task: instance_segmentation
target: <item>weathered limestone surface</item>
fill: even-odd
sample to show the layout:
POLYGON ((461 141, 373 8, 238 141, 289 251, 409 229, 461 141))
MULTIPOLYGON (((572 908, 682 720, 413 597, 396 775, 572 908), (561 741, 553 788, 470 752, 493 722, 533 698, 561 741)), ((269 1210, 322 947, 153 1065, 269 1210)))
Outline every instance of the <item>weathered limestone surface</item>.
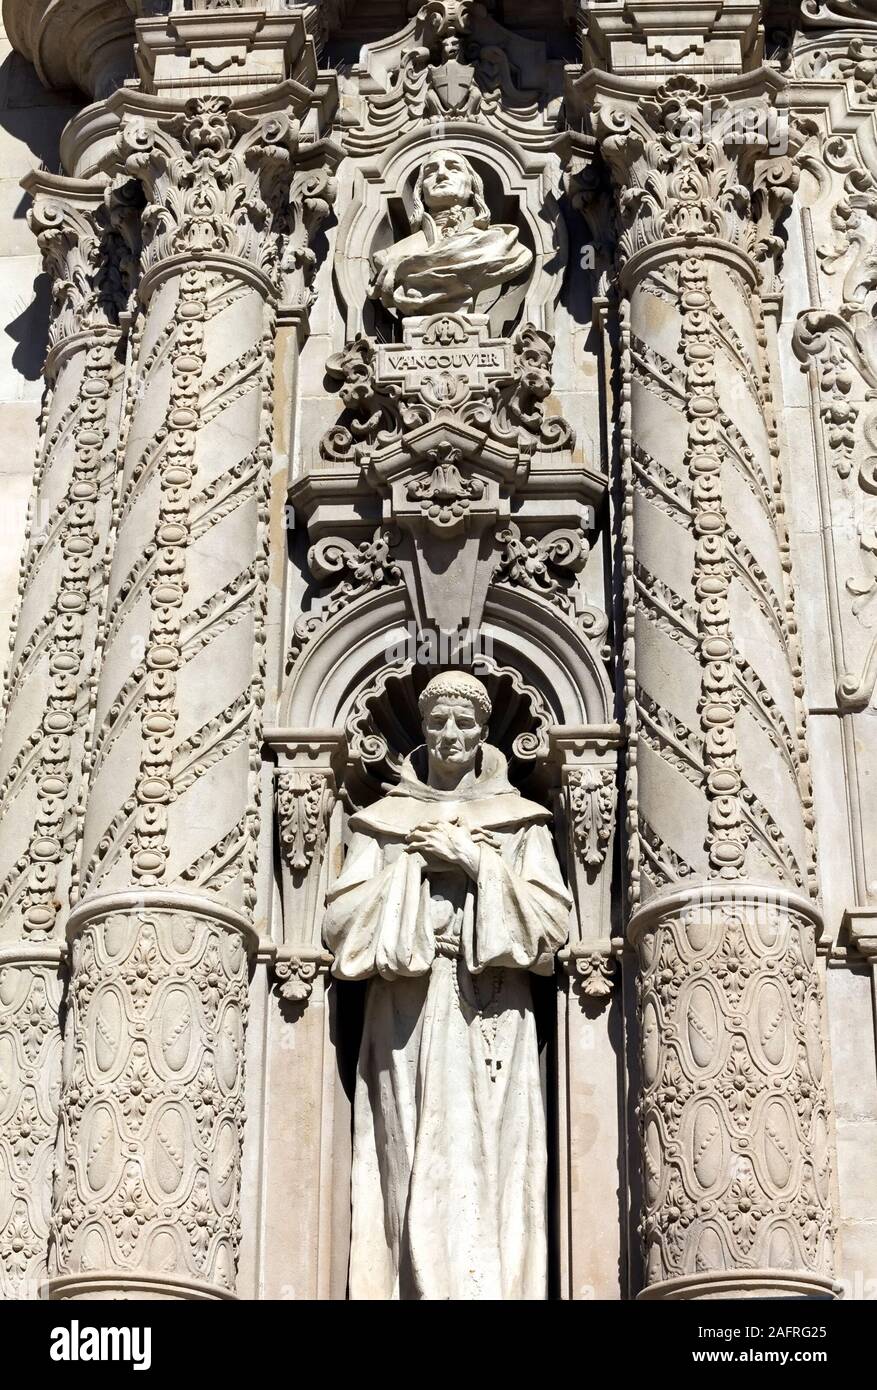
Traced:
POLYGON ((5 1298, 671 1298, 876 1296, 877 1290, 876 740, 877 16, 872 0, 802 4, 796 20, 759 5, 506 3, 346 4, 5 0, 0 103, 0 422, 4 427, 0 626, 10 633, 0 758, 0 1295, 5 1298))

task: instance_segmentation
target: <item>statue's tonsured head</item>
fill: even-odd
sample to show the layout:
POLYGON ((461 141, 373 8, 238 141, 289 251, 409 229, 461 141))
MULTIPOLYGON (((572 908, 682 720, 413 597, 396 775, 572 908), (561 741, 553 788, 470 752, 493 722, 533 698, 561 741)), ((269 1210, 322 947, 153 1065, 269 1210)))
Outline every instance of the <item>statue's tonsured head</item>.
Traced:
POLYGON ((431 772, 457 776, 474 764, 486 736, 491 704, 487 691, 481 681, 465 672, 448 672, 434 677, 424 689, 418 702, 431 772))
POLYGON ((490 214, 485 200, 483 181, 466 158, 454 150, 445 148, 433 151, 424 159, 413 191, 412 219, 415 226, 420 228, 426 216, 455 207, 471 207, 474 211, 474 225, 484 228, 490 225, 490 214))
POLYGON ((432 706, 439 700, 467 700, 472 704, 481 725, 487 725, 493 707, 486 688, 478 678, 464 671, 451 672, 437 674, 426 685, 418 700, 418 708, 422 718, 426 719, 432 706))

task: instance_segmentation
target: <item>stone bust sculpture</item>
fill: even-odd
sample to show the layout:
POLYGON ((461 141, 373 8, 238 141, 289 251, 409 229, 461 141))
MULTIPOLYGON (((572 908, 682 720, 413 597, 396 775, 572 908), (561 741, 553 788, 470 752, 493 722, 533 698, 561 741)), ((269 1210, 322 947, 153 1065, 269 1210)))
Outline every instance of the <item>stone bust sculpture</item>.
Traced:
POLYGON ((389 309, 405 315, 472 310, 479 295, 516 278, 532 264, 532 252, 519 242, 517 229, 509 225, 491 225, 482 180, 463 155, 446 148, 433 151, 424 160, 414 190, 412 212, 415 232, 374 257, 375 273, 369 292, 389 309))
POLYGON ((562 881, 544 808, 523 798, 509 783, 505 755, 485 741, 491 701, 481 681, 459 671, 431 679, 419 700, 426 743, 407 759, 401 781, 388 795, 350 820, 353 834, 343 870, 330 893, 323 938, 335 955, 333 974, 343 980, 369 980, 354 1104, 350 1294, 353 1299, 543 1299, 546 1295, 546 1133, 529 973, 551 974, 554 954, 566 939, 571 899, 562 881))

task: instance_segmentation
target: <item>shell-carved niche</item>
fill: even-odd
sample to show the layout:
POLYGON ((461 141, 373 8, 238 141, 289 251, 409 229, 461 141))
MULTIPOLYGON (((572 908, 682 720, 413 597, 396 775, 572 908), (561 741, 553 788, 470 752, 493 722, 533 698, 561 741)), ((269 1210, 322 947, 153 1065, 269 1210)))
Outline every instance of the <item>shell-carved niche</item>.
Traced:
MULTIPOLYGON (((398 780, 404 759, 424 741, 417 699, 433 672, 433 668, 411 661, 385 668, 358 693, 345 721, 347 764, 344 780, 348 805, 360 807, 378 797, 387 784, 398 780)), ((500 665, 488 655, 476 655, 472 669, 488 688, 493 708, 488 739, 508 756, 512 781, 524 785, 533 771, 534 760, 553 718, 540 692, 525 682, 518 673, 500 665)))
POLYGON ((384 342, 401 342, 405 317, 459 311, 484 315, 491 336, 508 335, 524 322, 549 331, 566 261, 566 229, 557 201, 561 184, 561 166, 557 154, 528 154, 499 132, 463 120, 439 135, 428 125, 408 131, 373 163, 362 162, 355 170, 351 200, 341 216, 334 264, 337 288, 345 309, 347 342, 363 334, 384 342))

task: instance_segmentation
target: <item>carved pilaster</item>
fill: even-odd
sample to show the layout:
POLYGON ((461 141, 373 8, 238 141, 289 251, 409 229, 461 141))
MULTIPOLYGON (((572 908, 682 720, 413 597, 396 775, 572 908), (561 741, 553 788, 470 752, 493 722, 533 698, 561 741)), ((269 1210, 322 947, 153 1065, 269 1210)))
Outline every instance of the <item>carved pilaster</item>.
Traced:
POLYGON ((648 1297, 703 1297, 734 1291, 763 1296, 829 1290, 831 1266, 830 1155, 815 950, 820 921, 804 895, 815 887, 812 800, 804 734, 803 689, 762 303, 778 291, 779 221, 796 185, 776 74, 763 71, 706 82, 687 76, 637 82, 592 72, 579 85, 616 188, 623 392, 620 411, 625 603, 624 672, 629 740, 627 790, 632 941, 638 942, 644 1083, 640 1108, 645 1194, 643 1233, 648 1297), (717 968, 726 957, 729 994, 700 974, 717 968), (753 1113, 743 1125, 737 1084, 743 1086, 753 1113), (795 1076, 795 1098, 777 1098, 795 1076))
MULTIPOLYGON (((877 14, 869 0, 818 0, 803 4, 788 63, 793 101, 809 137, 800 154, 803 195, 796 210, 806 291, 791 343, 806 373, 813 456, 801 470, 808 483, 797 492, 797 502, 812 506, 818 545, 813 551, 816 599, 802 613, 810 701, 836 733, 836 751, 823 775, 817 812, 826 848, 823 889, 829 930, 835 938, 828 979, 829 1001, 833 987, 862 988, 862 958, 870 963, 872 1005, 877 996, 874 956, 875 875, 874 796, 877 743, 871 734, 877 688, 877 642, 873 628, 877 593, 877 415, 873 402, 877 380, 877 343, 875 339, 877 204, 874 121, 877 92, 877 14), (840 972, 850 969, 853 979, 841 980, 840 972), (833 834, 840 852, 832 854, 833 834), (846 814, 835 814, 839 800, 846 814)), ((845 1236, 846 1211, 845 1135, 838 1152, 839 1219, 845 1236)), ((843 1068, 836 1073, 839 1132, 844 1128, 843 1068)), ((863 1078, 856 1067, 851 1112, 857 1116, 863 1078)), ((832 1020, 832 1031, 853 1027, 842 1009, 840 1026, 832 1020)))
POLYGON ((550 756, 559 766, 559 789, 556 801, 558 828, 564 839, 567 877, 574 895, 577 909, 570 942, 560 953, 560 959, 583 1004, 606 1004, 615 984, 615 955, 623 943, 611 936, 611 889, 616 818, 618 737, 585 728, 555 726, 549 734, 550 756))
POLYGON ((844 924, 849 933, 850 943, 858 954, 865 960, 870 968, 875 1027, 877 1030, 877 908, 871 906, 854 910, 846 912, 844 924))
MULTIPOLYGON (((238 1244, 244 1009, 261 817, 261 758, 275 314, 283 288, 285 239, 293 232, 303 286, 310 271, 300 233, 290 220, 290 191, 296 172, 334 163, 338 152, 319 142, 303 143, 284 88, 274 113, 249 116, 222 97, 192 98, 175 117, 126 116, 111 163, 143 185, 142 323, 124 458, 115 500, 116 541, 108 584, 77 907, 70 930, 77 943, 72 979, 74 1041, 64 1069, 62 1180, 55 1206, 54 1296, 81 1297, 108 1287, 133 1296, 223 1297, 233 1294, 238 1244), (219 1095, 217 1113, 204 1120, 196 1073, 207 1057, 219 1095), (96 1127, 118 1162, 92 1173, 96 1127), (154 1016, 162 1019, 158 1047, 132 1041, 154 1016), (180 1104, 165 1108, 168 1077, 180 1066, 180 1104), (127 1110, 128 1082, 149 1091, 150 1104, 127 1110), (126 1224, 129 1206, 150 1214, 137 1231, 126 1224), (101 1102, 87 1090, 100 1070, 107 1076, 101 1102), (99 1222, 89 1220, 97 1191, 108 1214, 99 1222), (186 998, 170 981, 192 977, 186 998), (167 1037, 170 995, 178 1004, 167 1037), (105 1071, 100 1049, 114 1051, 105 1071)), ((292 212, 313 229, 317 213, 292 212)))
POLYGON ((310 997, 316 977, 327 970, 332 958, 321 941, 321 908, 332 879, 340 866, 340 845, 337 834, 333 834, 333 814, 336 804, 336 782, 335 763, 344 750, 344 736, 329 730, 268 730, 265 734, 277 753, 276 808, 282 859, 283 937, 277 942, 274 970, 279 995, 289 1003, 302 1004, 310 997))
MULTIPOLYGON (((866 416, 862 423, 864 447, 856 459, 857 428, 862 407, 850 396, 855 373, 866 390, 877 390, 877 349, 871 341, 873 317, 862 301, 864 294, 859 301, 845 299, 839 310, 806 310, 797 320, 794 345, 802 364, 814 366, 820 401, 820 412, 834 469, 841 480, 851 477, 857 461, 854 479, 864 502, 859 538, 863 574, 848 580, 847 591, 852 598, 851 611, 858 617, 877 594, 877 575, 871 573, 877 548, 877 525, 869 499, 877 495, 876 457, 864 450, 877 447, 877 415, 866 416)), ((861 670, 844 671, 837 684, 838 703, 843 710, 865 709, 873 696, 877 672, 877 655, 872 647, 861 670)), ((859 231, 862 259, 870 256, 867 222, 859 231)), ((877 188, 871 196, 871 216, 877 223, 877 188)), ((871 269, 872 288, 877 290, 877 271, 871 269)))

